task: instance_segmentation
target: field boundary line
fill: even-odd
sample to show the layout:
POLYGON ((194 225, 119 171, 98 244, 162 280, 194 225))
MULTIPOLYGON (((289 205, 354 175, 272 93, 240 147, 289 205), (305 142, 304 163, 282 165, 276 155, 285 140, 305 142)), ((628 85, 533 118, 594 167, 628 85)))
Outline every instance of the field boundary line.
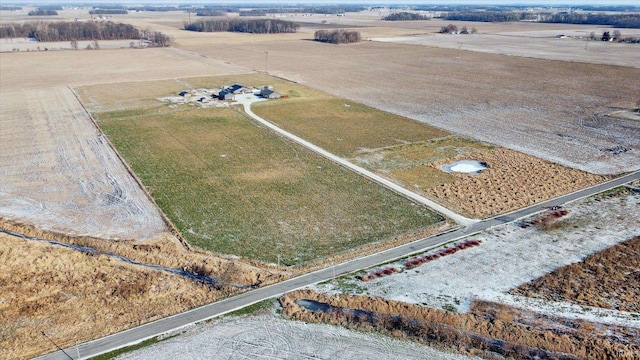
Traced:
POLYGON ((169 232, 176 237, 183 247, 190 251, 191 247, 188 243, 182 236, 178 230, 172 222, 157 204, 146 188, 127 162, 117 150, 110 140, 101 129, 91 114, 87 109, 81 100, 77 92, 70 86, 67 87, 73 94, 80 105, 87 115, 98 134, 98 136, 105 140, 107 144, 116 155, 119 160, 123 165, 130 176, 132 176, 134 180, 145 195, 158 211, 163 221, 168 228, 169 232))

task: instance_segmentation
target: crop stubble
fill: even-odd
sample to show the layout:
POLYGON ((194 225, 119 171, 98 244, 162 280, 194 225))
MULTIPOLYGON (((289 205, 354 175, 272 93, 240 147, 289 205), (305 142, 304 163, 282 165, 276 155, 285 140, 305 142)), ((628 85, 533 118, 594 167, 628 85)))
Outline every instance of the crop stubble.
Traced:
POLYGON ((262 59, 266 50, 269 55, 269 73, 319 89, 341 97, 414 119, 472 138, 485 141, 586 171, 602 174, 615 174, 638 169, 637 154, 640 143, 640 123, 603 116, 616 107, 632 108, 637 98, 637 84, 640 80, 640 69, 636 68, 499 55, 414 45, 368 42, 345 46, 336 46, 307 41, 282 41, 266 39, 249 44, 241 44, 229 48, 225 45, 187 46, 183 48, 214 58, 230 57, 236 64, 263 71, 264 64, 256 59, 262 59), (604 149, 622 146, 633 150, 615 156, 604 149))
POLYGON ((586 306, 591 306, 638 313, 640 309, 640 277, 638 273, 640 269, 640 237, 638 236, 587 257, 581 262, 565 266, 539 278, 513 289, 510 294, 534 297, 555 301, 567 301, 586 306))

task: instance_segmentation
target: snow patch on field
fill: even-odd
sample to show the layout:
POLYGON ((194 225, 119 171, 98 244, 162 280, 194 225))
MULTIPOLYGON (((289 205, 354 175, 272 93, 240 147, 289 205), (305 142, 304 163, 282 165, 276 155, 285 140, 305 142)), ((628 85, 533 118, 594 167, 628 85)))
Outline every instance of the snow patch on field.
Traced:
MULTIPOLYGON (((554 315, 640 327, 640 320, 629 313, 579 306, 564 302, 553 302, 508 295, 507 291, 529 281, 542 276, 560 267, 581 261, 585 257, 640 234, 640 194, 634 193, 605 199, 591 198, 568 206, 569 214, 559 220, 564 224, 557 229, 543 231, 534 226, 522 228, 515 223, 499 226, 470 238, 482 240, 482 244, 393 275, 369 281, 365 283, 354 279, 349 281, 368 294, 400 301, 465 312, 474 298, 505 303, 531 310, 554 315)), ((319 286, 319 291, 332 292, 339 289, 330 284, 319 286)))
POLYGON ((321 324, 311 324, 283 319, 275 315, 261 315, 248 317, 222 319, 207 325, 191 328, 181 335, 156 344, 118 357, 118 359, 197 359, 204 358, 227 359, 409 359, 432 359, 437 360, 470 359, 470 357, 440 351, 414 343, 401 341, 374 334, 366 334, 348 330, 340 327, 321 324))
POLYGON ((119 159, 106 140, 91 122, 90 118, 69 88, 58 87, 49 89, 3 93, 3 108, 0 114, 0 163, 0 216, 18 222, 33 225, 43 230, 49 230, 72 235, 86 235, 111 239, 148 239, 167 230, 159 211, 146 195, 119 159))

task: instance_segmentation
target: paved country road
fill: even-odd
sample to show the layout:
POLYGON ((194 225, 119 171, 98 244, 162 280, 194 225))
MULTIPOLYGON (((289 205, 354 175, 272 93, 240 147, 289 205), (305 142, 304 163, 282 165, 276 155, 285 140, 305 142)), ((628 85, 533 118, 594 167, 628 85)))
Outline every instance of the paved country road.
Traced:
POLYGON ((78 352, 81 358, 90 357, 117 349, 129 345, 212 318, 216 317, 266 299, 272 298, 293 290, 330 279, 334 277, 408 256, 502 224, 508 223, 533 214, 552 206, 557 206, 605 191, 635 180, 640 179, 640 171, 601 184, 538 204, 504 215, 474 223, 466 227, 416 241, 368 256, 348 261, 328 268, 304 275, 273 285, 257 289, 176 315, 158 320, 147 324, 72 347, 39 357, 38 359, 78 359, 78 352))

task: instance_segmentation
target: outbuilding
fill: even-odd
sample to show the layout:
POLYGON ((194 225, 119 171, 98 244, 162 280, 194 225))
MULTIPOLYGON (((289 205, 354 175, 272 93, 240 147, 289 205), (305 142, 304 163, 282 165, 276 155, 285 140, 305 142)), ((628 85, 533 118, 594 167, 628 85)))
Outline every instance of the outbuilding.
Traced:
POLYGON ((260 94, 263 98, 272 99, 276 99, 281 97, 281 95, 277 92, 266 87, 261 90, 260 94))
POLYGON ((252 93, 252 90, 250 88, 237 84, 233 84, 235 85, 230 86, 225 89, 226 90, 231 93, 236 94, 247 94, 252 93))
POLYGON ((235 95, 227 90, 223 90, 218 93, 218 98, 221 100, 235 100, 235 95))

